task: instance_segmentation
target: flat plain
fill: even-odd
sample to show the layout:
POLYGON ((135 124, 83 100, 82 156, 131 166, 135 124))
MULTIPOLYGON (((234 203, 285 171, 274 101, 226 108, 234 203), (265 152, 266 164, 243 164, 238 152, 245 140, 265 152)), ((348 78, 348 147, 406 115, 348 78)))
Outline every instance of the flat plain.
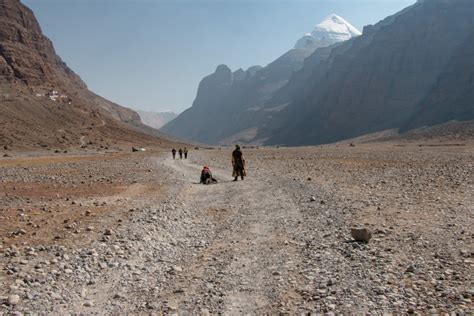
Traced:
POLYGON ((474 199, 474 144, 470 140, 458 142, 407 141, 349 145, 345 144, 294 148, 244 148, 248 177, 243 181, 231 182, 230 148, 191 150, 189 160, 171 159, 169 152, 151 150, 143 153, 44 155, 0 158, 0 313, 194 313, 256 314, 281 312, 358 313, 431 313, 454 312, 467 314, 473 311, 474 199), (367 243, 353 241, 349 229, 363 226, 372 232, 372 239, 367 243), (208 164, 219 182, 208 186, 198 184, 200 169, 208 164))

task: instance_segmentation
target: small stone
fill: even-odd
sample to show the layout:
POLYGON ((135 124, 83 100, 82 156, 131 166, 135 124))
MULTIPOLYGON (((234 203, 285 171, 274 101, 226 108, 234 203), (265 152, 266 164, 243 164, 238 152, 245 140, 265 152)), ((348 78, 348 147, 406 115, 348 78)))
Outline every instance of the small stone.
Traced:
POLYGON ((211 314, 209 310, 205 308, 203 308, 202 310, 201 308, 200 315, 205 316, 210 316, 211 314))
POLYGON ((121 293, 117 293, 112 297, 115 299, 123 299, 124 298, 123 295, 119 294, 121 293))
POLYGON ((370 231, 366 228, 355 228, 351 229, 351 235, 355 241, 358 241, 368 243, 372 237, 372 235, 370 231))
POLYGON ((311 202, 315 202, 316 201, 316 197, 312 196, 311 195, 310 200, 311 202))
POLYGON ((94 305, 95 304, 91 301, 85 301, 83 305, 86 307, 93 307, 94 305))
POLYGON ((20 299, 19 295, 13 294, 8 297, 8 304, 11 305, 17 305, 19 303, 20 299))
POLYGON ((108 236, 112 235, 113 231, 110 229, 106 229, 104 233, 104 235, 108 236))

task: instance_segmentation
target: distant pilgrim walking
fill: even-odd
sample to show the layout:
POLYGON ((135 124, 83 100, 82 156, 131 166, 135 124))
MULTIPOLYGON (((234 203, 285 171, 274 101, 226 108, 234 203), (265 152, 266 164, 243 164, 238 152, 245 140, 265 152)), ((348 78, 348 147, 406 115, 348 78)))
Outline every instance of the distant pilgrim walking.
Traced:
POLYGON ((187 159, 188 154, 188 150, 186 146, 184 149, 184 158, 187 159))
POLYGON ((243 154, 241 150, 239 145, 235 145, 235 149, 232 153, 232 157, 233 173, 234 181, 237 181, 239 176, 240 176, 242 180, 244 180, 244 176, 246 176, 245 165, 245 161, 243 157, 243 154))
POLYGON ((179 152, 180 159, 184 158, 183 157, 183 151, 180 147, 178 152, 179 152))
POLYGON ((171 152, 172 152, 172 156, 174 160, 176 157, 176 150, 174 147, 171 152))

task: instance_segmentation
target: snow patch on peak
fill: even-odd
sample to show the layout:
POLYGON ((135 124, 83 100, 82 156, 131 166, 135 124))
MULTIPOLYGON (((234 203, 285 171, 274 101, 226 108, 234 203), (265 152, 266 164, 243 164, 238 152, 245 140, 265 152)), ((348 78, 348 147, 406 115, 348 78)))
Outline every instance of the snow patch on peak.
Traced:
POLYGON ((353 25, 343 18, 335 14, 330 14, 327 18, 317 25, 311 34, 316 33, 322 30, 329 32, 338 33, 348 35, 349 33, 352 37, 355 36, 360 36, 362 33, 357 29, 353 25))
POLYGON ((345 41, 362 34, 362 33, 345 19, 335 14, 331 14, 314 28, 314 30, 310 33, 305 34, 300 40, 298 40, 295 46, 296 49, 302 49, 314 51, 318 48, 332 45, 338 42, 345 41))

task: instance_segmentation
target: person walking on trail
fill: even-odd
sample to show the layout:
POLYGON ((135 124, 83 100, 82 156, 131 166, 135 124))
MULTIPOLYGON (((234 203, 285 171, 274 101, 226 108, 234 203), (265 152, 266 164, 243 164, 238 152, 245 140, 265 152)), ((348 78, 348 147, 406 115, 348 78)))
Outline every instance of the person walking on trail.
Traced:
POLYGON ((184 158, 187 159, 188 154, 188 150, 185 146, 184 151, 184 158))
POLYGON ((180 159, 184 158, 183 157, 183 151, 180 147, 178 152, 179 152, 180 159))
POLYGON ((174 160, 176 156, 176 150, 174 147, 171 152, 172 152, 172 156, 174 160))
POLYGON ((241 150, 239 145, 235 145, 235 149, 232 153, 232 157, 233 173, 234 180, 232 181, 238 181, 238 177, 240 176, 242 181, 243 179, 244 181, 244 176, 246 176, 245 165, 245 161, 243 157, 243 154, 241 150))

